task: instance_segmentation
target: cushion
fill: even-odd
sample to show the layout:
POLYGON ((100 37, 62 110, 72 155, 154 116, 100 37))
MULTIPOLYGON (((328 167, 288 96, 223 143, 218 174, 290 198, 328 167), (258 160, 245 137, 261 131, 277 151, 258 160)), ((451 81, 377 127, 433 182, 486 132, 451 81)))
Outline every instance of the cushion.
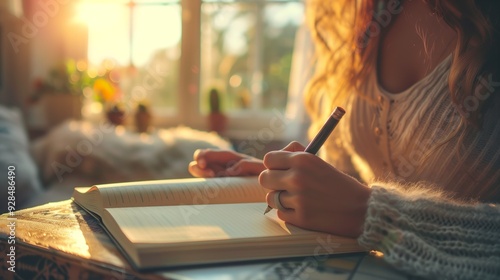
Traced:
POLYGON ((180 178, 191 177, 188 171, 188 164, 193 158, 193 154, 196 149, 209 148, 231 149, 231 144, 216 134, 197 130, 186 127, 178 127, 166 129, 158 129, 148 134, 140 134, 121 126, 117 127, 104 122, 98 123, 93 123, 85 121, 68 121, 58 126, 45 136, 36 140, 32 146, 34 156, 38 165, 41 169, 44 185, 60 184, 75 176, 91 179, 94 184, 146 180, 180 178))
MULTIPOLYGON (((17 109, 8 108, 0 105, 0 177, 3 185, 10 180, 8 177, 8 171, 10 168, 14 172, 13 176, 15 189, 14 198, 9 200, 16 202, 9 205, 15 206, 15 209, 21 209, 26 202, 42 191, 42 185, 38 175, 38 171, 30 152, 29 141, 25 131, 21 112, 17 109)), ((7 212, 8 200, 10 195, 7 191, 7 186, 0 191, 2 191, 0 203, 0 212, 3 213, 7 212)))

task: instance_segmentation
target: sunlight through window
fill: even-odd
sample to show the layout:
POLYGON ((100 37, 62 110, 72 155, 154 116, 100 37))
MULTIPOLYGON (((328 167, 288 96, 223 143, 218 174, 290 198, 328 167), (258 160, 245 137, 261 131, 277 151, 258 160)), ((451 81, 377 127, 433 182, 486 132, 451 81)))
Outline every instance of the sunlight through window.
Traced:
POLYGON ((304 3, 299 0, 115 0, 81 0, 78 6, 78 19, 88 25, 88 65, 98 67, 106 61, 113 61, 119 78, 117 83, 123 98, 147 99, 156 108, 179 115, 188 114, 190 119, 198 118, 208 112, 207 94, 212 87, 221 91, 221 106, 230 114, 241 112, 259 112, 285 109, 288 101, 288 85, 296 31, 303 24, 304 12, 304 3), (196 69, 184 75, 199 74, 199 78, 181 78, 181 65, 190 64, 189 69, 196 69), (200 42, 194 39, 195 45, 187 43, 181 45, 183 36, 191 36, 200 32, 200 42), (183 30, 183 14, 185 23, 190 20, 183 30), (196 95, 187 95, 186 91, 196 95), (200 54, 200 61, 195 57, 200 54))
POLYGON ((223 106, 229 111, 253 110, 258 111, 277 109, 282 110, 286 107, 288 94, 288 84, 296 30, 302 25, 304 16, 304 7, 301 1, 222 1, 208 0, 203 2, 202 7, 201 38, 202 42, 201 57, 201 83, 202 95, 200 107, 202 111, 208 110, 205 100, 210 88, 217 88, 222 92, 223 106))
POLYGON ((178 82, 177 72, 178 62, 180 56, 181 26, 181 12, 180 1, 164 0, 145 1, 135 0, 110 0, 106 1, 84 0, 78 5, 77 19, 87 24, 88 28, 88 60, 90 65, 100 65, 104 62, 110 60, 114 61, 120 74, 119 87, 125 98, 132 99, 146 99, 152 104, 162 107, 175 108, 178 82))

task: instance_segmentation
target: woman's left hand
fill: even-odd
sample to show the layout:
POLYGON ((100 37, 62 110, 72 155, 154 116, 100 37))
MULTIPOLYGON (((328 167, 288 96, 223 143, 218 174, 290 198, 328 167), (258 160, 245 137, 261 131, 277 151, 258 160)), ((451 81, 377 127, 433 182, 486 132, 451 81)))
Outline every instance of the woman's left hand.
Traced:
POLYGON ((275 209, 274 197, 278 191, 282 191, 279 198, 283 207, 288 208, 284 211, 278 210, 278 218, 300 227, 344 236, 357 237, 361 234, 367 209, 367 203, 371 192, 369 188, 350 176, 338 170, 315 155, 304 152, 304 147, 296 142, 292 142, 282 150, 267 153, 264 158, 264 164, 267 169, 262 172, 259 177, 260 184, 265 188, 272 190, 266 197, 268 204, 275 209))

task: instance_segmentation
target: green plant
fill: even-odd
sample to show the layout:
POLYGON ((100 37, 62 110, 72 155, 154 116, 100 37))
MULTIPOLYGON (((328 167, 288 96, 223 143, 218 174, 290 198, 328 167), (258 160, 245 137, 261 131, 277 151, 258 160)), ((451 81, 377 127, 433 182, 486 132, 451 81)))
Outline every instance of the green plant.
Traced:
POLYGON ((91 91, 93 97, 96 101, 103 102, 118 101, 119 90, 115 82, 112 81, 112 67, 90 68, 85 61, 69 60, 57 65, 49 71, 49 76, 45 79, 38 78, 34 82, 34 93, 31 100, 35 101, 45 94, 65 94, 82 95, 86 92, 91 91))
POLYGON ((218 90, 214 88, 212 88, 209 92, 209 107, 210 113, 217 113, 221 112, 221 99, 220 94, 218 90))

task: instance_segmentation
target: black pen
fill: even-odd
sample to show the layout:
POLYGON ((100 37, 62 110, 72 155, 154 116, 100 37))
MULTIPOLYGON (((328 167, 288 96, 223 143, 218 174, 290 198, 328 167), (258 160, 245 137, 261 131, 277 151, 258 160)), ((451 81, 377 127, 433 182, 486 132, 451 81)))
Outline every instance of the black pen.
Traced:
MULTIPOLYGON (((340 107, 336 107, 325 123, 317 134, 305 149, 305 152, 313 154, 316 154, 339 122, 345 113, 344 109, 340 107)), ((267 214, 273 208, 268 205, 264 213, 267 214)))

